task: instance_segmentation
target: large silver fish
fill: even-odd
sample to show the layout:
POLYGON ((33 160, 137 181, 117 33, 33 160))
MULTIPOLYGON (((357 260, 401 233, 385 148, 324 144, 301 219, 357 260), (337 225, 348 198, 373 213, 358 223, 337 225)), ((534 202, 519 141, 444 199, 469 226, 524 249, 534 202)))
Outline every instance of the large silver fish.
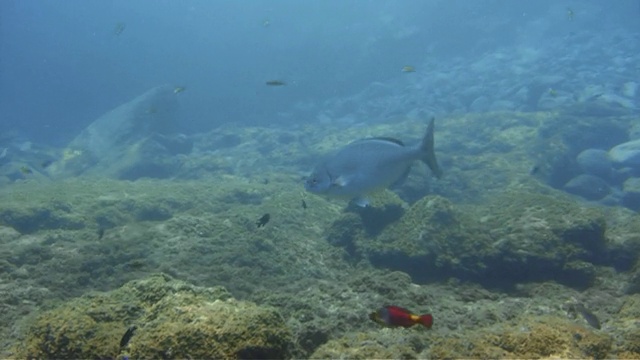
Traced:
POLYGON ((305 189, 313 193, 335 197, 351 199, 359 206, 366 206, 368 202, 366 195, 388 187, 400 181, 407 176, 413 163, 418 160, 427 164, 435 176, 440 178, 442 174, 437 162, 434 151, 434 120, 431 119, 421 143, 413 147, 407 147, 399 140, 383 137, 358 140, 349 144, 317 165, 310 176, 305 181, 305 189))

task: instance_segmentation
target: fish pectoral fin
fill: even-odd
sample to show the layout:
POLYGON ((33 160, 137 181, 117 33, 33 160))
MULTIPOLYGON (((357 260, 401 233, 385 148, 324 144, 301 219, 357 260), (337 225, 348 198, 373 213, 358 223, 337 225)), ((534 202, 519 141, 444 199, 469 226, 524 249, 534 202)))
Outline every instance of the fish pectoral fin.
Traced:
POLYGON ((341 176, 339 176, 332 181, 331 185, 334 187, 343 187, 347 185, 347 179, 341 176))
POLYGON ((370 205, 370 202, 368 198, 364 197, 357 197, 352 200, 353 203, 358 206, 364 208, 370 205))

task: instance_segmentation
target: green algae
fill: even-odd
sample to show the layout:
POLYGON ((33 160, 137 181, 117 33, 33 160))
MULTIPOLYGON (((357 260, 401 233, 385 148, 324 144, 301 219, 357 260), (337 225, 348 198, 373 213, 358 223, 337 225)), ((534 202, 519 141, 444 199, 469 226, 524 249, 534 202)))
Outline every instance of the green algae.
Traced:
POLYGON ((135 358, 169 357, 174 358, 232 358, 250 356, 281 358, 286 356, 290 337, 282 319, 276 311, 250 303, 235 301, 223 287, 207 288, 196 287, 161 274, 141 280, 133 281, 116 290, 107 293, 86 295, 40 315, 27 331, 24 340, 14 351, 17 358, 120 358, 125 355, 135 358), (136 332, 125 348, 120 348, 120 340, 127 328, 134 323, 137 327, 136 332))
POLYGON ((595 278, 594 264, 603 264, 609 261, 609 242, 605 236, 606 222, 603 212, 595 208, 579 206, 565 197, 510 190, 495 198, 486 205, 457 206, 442 197, 434 196, 425 197, 409 207, 399 220, 391 223, 378 235, 367 234, 363 229, 364 217, 346 214, 334 223, 327 234, 328 241, 343 247, 351 253, 366 257, 375 265, 405 271, 420 282, 448 275, 484 282, 502 281, 506 284, 523 281, 553 279, 578 287, 588 287, 595 278), (498 274, 510 274, 506 278, 498 274))
MULTIPOLYGON (((559 301, 544 302, 549 295, 541 293, 527 301, 516 298, 508 307, 502 294, 466 288, 464 280, 478 280, 489 275, 501 277, 498 265, 507 263, 544 277, 518 279, 526 282, 553 279, 569 284, 576 280, 596 291, 609 281, 622 284, 624 277, 602 271, 621 253, 633 253, 635 225, 621 222, 610 227, 611 217, 593 208, 583 206, 539 183, 554 169, 547 162, 570 151, 562 134, 536 134, 538 125, 563 120, 556 113, 488 114, 437 119, 436 147, 447 172, 441 181, 427 181, 426 172, 414 171, 398 195, 384 191, 369 213, 345 212, 346 203, 302 193, 299 170, 316 156, 363 136, 390 135, 405 139, 425 131, 420 120, 363 129, 353 128, 325 138, 321 130, 313 133, 290 131, 282 138, 279 131, 260 129, 226 131, 231 146, 185 159, 179 178, 196 177, 200 180, 141 180, 134 182, 84 178, 51 183, 30 181, 1 189, 0 223, 20 230, 0 239, 3 281, 34 285, 30 291, 7 298, 8 305, 28 314, 45 299, 67 299, 93 289, 109 290, 159 270, 204 286, 223 285, 238 298, 246 298, 280 308, 293 333, 295 357, 307 357, 322 344, 353 332, 372 332, 365 314, 385 303, 399 303, 412 309, 434 311, 438 331, 455 340, 460 329, 480 330, 483 326, 511 319, 525 307, 550 309, 559 301), (412 284, 412 280, 441 283, 453 275, 464 281, 449 280, 447 288, 412 284), (273 218, 265 228, 255 229, 255 221, 266 212, 273 218), (530 167, 540 162, 540 174, 529 176, 530 167), (541 271, 548 264, 564 278, 541 271), (98 239, 97 230, 105 228, 103 239, 98 239), (618 246, 618 254, 611 253, 611 245, 618 246), (430 190, 438 195, 421 198, 430 190), (302 198, 309 208, 301 208, 302 198), (539 148, 549 149, 540 156, 539 148), (35 304, 20 304, 27 299, 35 304)), ((154 341, 155 357, 172 356, 174 346, 185 346, 192 339, 207 340, 200 332, 183 332, 179 339, 162 340, 140 332, 134 335, 154 341)), ((194 321, 212 309, 211 302, 183 296, 174 304, 192 304, 167 322, 178 322, 184 317, 194 321)), ((429 346, 432 334, 395 350, 410 357, 429 346)), ((381 350, 391 342, 370 339, 368 334, 361 342, 381 350)), ((102 340, 118 339, 130 324, 113 323, 119 329, 102 340)), ((360 344, 346 340, 334 354, 347 353, 360 344)), ((622 345, 634 340, 633 334, 619 339, 622 345)), ((92 321, 79 319, 77 324, 90 327, 92 321)), ((180 328, 172 323, 160 332, 180 328)), ((17 320, 2 317, 7 325, 17 320)), ((552 292, 569 291, 561 286, 552 292)), ((130 351, 138 345, 132 340, 130 351)), ((80 332, 73 336, 89 336, 80 332)))

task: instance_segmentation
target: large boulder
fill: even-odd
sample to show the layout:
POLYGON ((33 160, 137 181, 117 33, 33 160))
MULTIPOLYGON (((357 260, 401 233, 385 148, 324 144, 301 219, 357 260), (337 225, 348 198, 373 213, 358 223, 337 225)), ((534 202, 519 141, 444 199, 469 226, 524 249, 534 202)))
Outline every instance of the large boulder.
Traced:
POLYGON ((577 155, 577 162, 583 172, 587 174, 596 176, 606 180, 610 179, 612 175, 612 165, 607 151, 597 149, 586 149, 577 155))
POLYGON ((344 232, 339 245, 365 256, 376 266, 400 270, 409 273, 415 281, 422 282, 446 278, 452 276, 493 285, 510 286, 520 282, 553 280, 580 288, 590 286, 595 278, 595 264, 606 263, 609 250, 606 242, 604 217, 597 209, 580 207, 568 198, 530 193, 508 192, 494 199, 489 205, 459 207, 440 197, 426 197, 412 205, 400 220, 389 225, 377 236, 371 237, 361 233, 351 234, 344 232))
POLYGON ((132 180, 141 177, 165 178, 173 173, 180 165, 172 156, 191 152, 192 142, 184 136, 176 134, 177 128, 177 115, 178 103, 172 86, 164 85, 150 90, 127 103, 121 105, 98 118, 80 133, 75 139, 71 141, 58 160, 49 167, 49 173, 55 177, 75 176, 81 174, 88 174, 132 180))
POLYGON ((636 169, 640 169, 640 140, 635 140, 627 142, 617 145, 610 149, 609 154, 611 160, 614 165, 620 167, 630 167, 636 169))
POLYGON ((611 190, 606 181, 597 176, 585 174, 581 174, 572 179, 564 185, 563 189, 569 193, 580 196, 588 200, 600 200, 611 193, 611 190))
POLYGON ((87 295, 64 304, 55 309, 42 313, 29 328, 24 339, 15 349, 15 358, 74 358, 78 359, 155 358, 195 358, 199 359, 260 358, 285 358, 290 344, 290 334, 282 318, 274 309, 236 300, 222 287, 204 288, 191 285, 160 274, 141 280, 133 281, 110 293, 87 295), (133 335, 122 341, 126 332, 134 327, 133 335))

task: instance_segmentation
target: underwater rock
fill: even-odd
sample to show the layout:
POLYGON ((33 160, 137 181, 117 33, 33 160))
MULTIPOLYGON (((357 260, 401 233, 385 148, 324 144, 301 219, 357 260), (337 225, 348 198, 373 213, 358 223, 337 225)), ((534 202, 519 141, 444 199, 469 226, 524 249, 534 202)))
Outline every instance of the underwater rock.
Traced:
POLYGON ((627 284, 626 285, 624 290, 626 294, 640 294, 640 265, 639 265, 632 274, 627 284))
POLYGON ((634 81, 631 81, 624 83, 622 87, 622 94, 627 97, 632 98, 633 98, 637 95, 637 91, 639 87, 638 83, 634 81))
POLYGON ((478 96, 469 106, 469 111, 474 112, 485 112, 489 110, 490 108, 491 102, 489 98, 485 96, 478 96))
POLYGON ((607 151, 597 149, 588 149, 581 152, 577 157, 577 163, 585 174, 596 176, 606 180, 610 179, 612 175, 612 165, 607 151))
POLYGON ((595 201, 603 198, 609 194, 611 190, 607 182, 596 176, 583 174, 575 177, 562 187, 566 192, 580 196, 586 199, 595 201))
POLYGON ((182 165, 175 157, 175 155, 182 155, 190 153, 194 143, 184 135, 177 135, 171 136, 158 134, 154 134, 145 138, 134 144, 118 157, 112 161, 105 161, 97 164, 95 170, 109 177, 124 180, 136 180, 143 177, 152 178, 168 178, 176 174, 182 165))
POLYGON ((497 100, 492 103, 489 109, 491 111, 511 111, 515 110, 517 106, 514 102, 506 100, 497 100))
POLYGON ((566 107, 576 102, 575 101, 571 93, 563 92, 559 91, 553 95, 548 92, 544 92, 540 97, 536 106, 537 110, 551 110, 566 107))
POLYGON ((611 189, 611 193, 610 193, 603 198, 597 201, 599 204, 607 206, 619 206, 623 204, 623 200, 625 196, 624 192, 617 188, 613 187, 611 189))
POLYGON ((609 151, 609 156, 613 164, 618 167, 631 167, 635 169, 640 169, 640 140, 634 140, 632 141, 626 142, 613 147, 609 151))
POLYGON ((373 82, 367 87, 365 89, 359 96, 363 99, 370 99, 375 98, 392 96, 394 92, 394 88, 391 87, 380 82, 373 82))
POLYGON ((366 255, 375 266, 400 270, 406 272, 416 281, 422 282, 447 277, 454 273, 460 273, 462 269, 458 265, 469 268, 469 277, 477 269, 475 265, 478 258, 487 255, 481 251, 496 252, 487 246, 483 246, 489 242, 489 235, 482 230, 480 225, 471 218, 454 207, 450 201, 438 196, 428 196, 413 204, 399 221, 390 225, 376 238, 356 239, 356 247, 358 252, 366 255), (471 245, 471 233, 473 233, 475 245, 471 245))
MULTIPOLYGON (((68 144, 63 153, 62 158, 51 165, 48 170, 53 177, 65 177, 79 175, 97 167, 103 169, 107 169, 129 153, 144 140, 157 134, 169 135, 175 132, 177 128, 177 121, 176 116, 178 105, 173 87, 167 85, 154 88, 132 100, 106 113, 93 122, 68 144)), ((166 153, 171 153, 172 149, 166 148, 166 153)), ((95 172, 100 175, 100 171, 95 172)))
POLYGON ((630 124, 629 135, 629 140, 631 141, 636 140, 640 140, 640 123, 636 122, 632 122, 634 123, 630 124))
POLYGON ((53 202, 36 206, 23 204, 22 206, 18 207, 7 206, 0 209, 0 224, 4 224, 10 226, 22 234, 32 233, 44 229, 81 229, 87 226, 86 219, 80 214, 73 212, 70 205, 59 202, 53 202))
POLYGON ((622 201, 624 206, 634 210, 640 210, 640 178, 633 177, 626 180, 623 184, 623 197, 622 201))
POLYGON ((428 351, 426 358, 443 359, 468 358, 511 358, 518 359, 551 358, 609 358, 612 348, 613 340, 610 335, 593 331, 593 329, 578 325, 569 320, 548 316, 523 316, 511 324, 507 323, 460 336, 438 339, 428 351))
POLYGON ((145 358, 285 358, 290 344, 290 334, 282 318, 274 309, 258 306, 252 303, 234 300, 223 287, 203 288, 173 279, 160 273, 146 279, 129 282, 119 289, 106 293, 86 295, 68 302, 52 310, 43 313, 28 327, 24 340, 15 346, 16 358, 82 358, 86 359, 145 358), (125 331, 134 325, 138 328, 124 346, 119 346, 125 331))
POLYGON ((637 326, 637 319, 640 318, 640 294, 636 294, 627 298, 619 313, 622 318, 622 321, 618 322, 617 327, 620 331, 620 335, 618 339, 618 358, 636 358, 640 357, 640 327, 637 326))
POLYGON ((356 238, 355 250, 368 257, 375 266, 394 269, 406 272, 417 282, 430 281, 454 276, 466 280, 502 286, 510 286, 519 282, 553 280, 575 287, 582 288, 590 286, 595 278, 595 270, 592 264, 605 262, 607 254, 604 217, 595 209, 582 208, 569 198, 529 193, 513 193, 509 192, 485 205, 466 208, 464 212, 445 199, 433 196, 422 199, 409 208, 401 219, 387 227, 380 235, 374 238, 356 238))
POLYGON ((418 353, 420 349, 414 347, 421 344, 420 337, 416 332, 407 332, 402 335, 402 341, 399 341, 397 335, 390 332, 375 331, 377 332, 356 333, 346 335, 337 339, 333 339, 322 345, 308 358, 313 359, 380 359, 419 359, 418 353))

